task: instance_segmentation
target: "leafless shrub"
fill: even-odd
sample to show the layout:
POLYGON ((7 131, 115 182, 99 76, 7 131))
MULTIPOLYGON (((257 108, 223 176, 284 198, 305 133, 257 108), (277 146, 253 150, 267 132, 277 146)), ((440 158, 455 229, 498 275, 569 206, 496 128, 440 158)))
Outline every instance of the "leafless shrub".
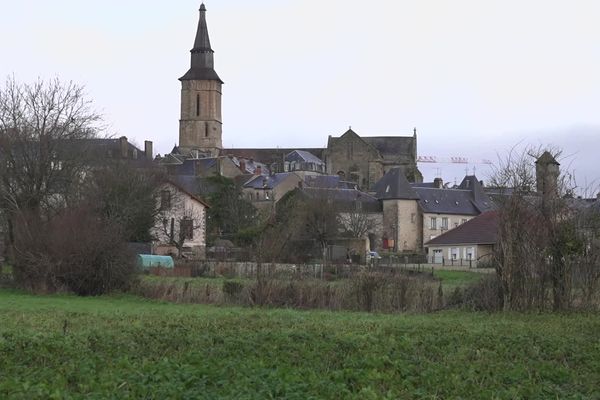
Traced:
POLYGON ((446 307, 451 308, 458 308, 473 311, 483 311, 494 312, 502 309, 502 302, 500 282, 497 276, 492 274, 487 274, 477 282, 466 287, 457 287, 447 296, 446 307))
POLYGON ((97 218, 85 209, 74 209, 57 216, 50 221, 39 225, 31 230, 32 222, 24 216, 15 233, 15 261, 14 270, 17 283, 35 292, 55 291, 63 289, 71 291, 79 295, 100 295, 111 291, 127 289, 135 275, 136 271, 132 255, 129 253, 118 226, 97 218))

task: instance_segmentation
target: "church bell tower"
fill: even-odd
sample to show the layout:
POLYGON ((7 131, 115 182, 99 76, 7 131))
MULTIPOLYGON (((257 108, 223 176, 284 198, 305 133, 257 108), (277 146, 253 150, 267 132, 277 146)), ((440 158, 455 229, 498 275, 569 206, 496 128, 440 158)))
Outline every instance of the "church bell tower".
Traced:
POLYGON ((218 156, 222 147, 221 89, 223 83, 214 69, 214 52, 211 47, 206 20, 206 6, 202 3, 200 7, 200 16, 194 46, 191 52, 191 67, 180 80, 182 85, 181 94, 181 111, 179 137, 179 149, 184 154, 188 154, 196 150, 207 152, 212 156, 218 156))

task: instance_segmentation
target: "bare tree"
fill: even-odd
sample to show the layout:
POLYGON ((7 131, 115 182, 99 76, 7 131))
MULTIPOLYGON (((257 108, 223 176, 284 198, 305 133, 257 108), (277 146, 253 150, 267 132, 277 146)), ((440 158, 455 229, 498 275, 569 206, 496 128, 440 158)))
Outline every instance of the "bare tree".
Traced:
POLYGON ((9 78, 0 90, 0 207, 4 221, 5 242, 9 258, 21 249, 15 249, 14 230, 17 221, 28 226, 20 226, 21 231, 29 228, 34 229, 41 223, 50 219, 64 208, 67 203, 80 200, 80 182, 88 166, 89 158, 84 148, 80 147, 81 140, 95 137, 101 130, 101 117, 92 110, 90 99, 85 98, 84 88, 71 82, 64 83, 57 79, 48 82, 40 80, 31 85, 17 83, 13 78, 9 78))
POLYGON ((121 226, 125 239, 129 242, 150 242, 152 238, 152 231, 160 212, 159 206, 160 186, 164 176, 160 170, 152 168, 138 168, 127 163, 115 160, 102 168, 94 169, 89 175, 85 189, 87 201, 98 215, 121 226))
POLYGON ((365 238, 369 234, 380 228, 381 224, 372 214, 357 207, 356 206, 353 210, 340 213, 340 222, 347 234, 354 238, 365 238))
POLYGON ((0 92, 0 155, 2 159, 0 166, 0 200, 5 208, 14 211, 18 209, 26 209, 36 215, 55 207, 58 199, 66 199, 74 192, 73 187, 78 183, 90 157, 73 143, 79 139, 87 139, 95 137, 100 129, 100 116, 91 109, 91 101, 86 99, 83 87, 70 82, 65 84, 57 79, 47 82, 40 80, 31 85, 18 83, 10 77, 0 92))
MULTIPOLYGON (((582 218, 583 200, 574 198, 575 186, 572 176, 566 171, 559 171, 557 159, 562 153, 556 149, 545 150, 541 148, 519 151, 514 147, 505 159, 501 159, 489 182, 501 190, 495 200, 499 207, 499 237, 495 254, 497 274, 501 284, 504 309, 544 309, 549 302, 555 311, 571 307, 575 274, 590 268, 590 263, 595 264, 593 241, 585 238, 586 229, 582 227, 581 220, 590 220, 589 216, 582 218)), ((597 281, 593 274, 585 274, 589 287, 594 286, 597 281)))

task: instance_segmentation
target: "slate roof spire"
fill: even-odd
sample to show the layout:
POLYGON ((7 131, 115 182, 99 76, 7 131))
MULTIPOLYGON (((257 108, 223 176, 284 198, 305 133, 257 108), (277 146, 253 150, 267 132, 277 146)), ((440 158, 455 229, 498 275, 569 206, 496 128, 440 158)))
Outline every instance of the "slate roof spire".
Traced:
POLYGON ((200 14, 197 31, 193 48, 191 51, 191 69, 179 80, 216 80, 223 83, 214 69, 214 52, 211 46, 206 19, 206 8, 203 2, 199 10, 200 14))
POLYGON ((398 199, 407 200, 416 200, 420 199, 419 195, 415 192, 406 178, 401 168, 397 167, 391 169, 375 184, 374 189, 376 193, 376 198, 382 200, 398 199))

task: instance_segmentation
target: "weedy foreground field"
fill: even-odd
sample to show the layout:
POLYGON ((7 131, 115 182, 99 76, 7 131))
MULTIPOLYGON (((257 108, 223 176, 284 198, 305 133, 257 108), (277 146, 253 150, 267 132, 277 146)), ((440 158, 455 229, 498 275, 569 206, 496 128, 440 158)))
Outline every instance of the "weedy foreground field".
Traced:
POLYGON ((0 292, 0 399, 117 398, 180 399, 198 398, 263 399, 358 399, 395 398, 434 399, 467 398, 587 399, 600 398, 600 316, 585 314, 562 315, 494 314, 446 312, 423 315, 396 315, 166 304, 128 296, 81 298, 70 296, 34 296, 6 290, 0 292))

